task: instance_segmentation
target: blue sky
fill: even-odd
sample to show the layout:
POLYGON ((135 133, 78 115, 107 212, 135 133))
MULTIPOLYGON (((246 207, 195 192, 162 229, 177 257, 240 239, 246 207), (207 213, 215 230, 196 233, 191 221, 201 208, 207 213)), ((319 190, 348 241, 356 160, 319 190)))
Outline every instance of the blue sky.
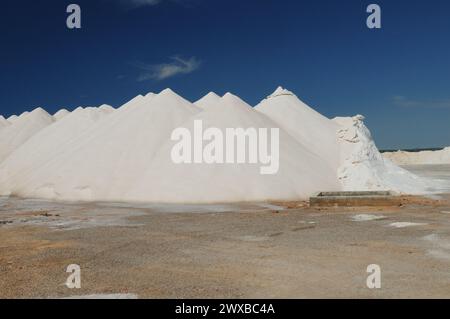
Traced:
POLYGON ((230 91, 254 105, 280 85, 292 90, 304 101, 328 117, 363 114, 380 148, 438 147, 450 144, 450 4, 448 0, 398 0, 392 1, 330 0, 112 0, 2 1, 0 24, 0 114, 7 116, 40 106, 52 113, 62 107, 73 109, 79 106, 94 106, 106 103, 119 106, 136 95, 169 87, 193 102, 211 90, 221 94, 230 91), (375 2, 382 7, 382 30, 371 30, 366 27, 366 6, 375 2), (71 3, 78 3, 82 10, 82 30, 69 30, 66 26, 66 7, 71 3))

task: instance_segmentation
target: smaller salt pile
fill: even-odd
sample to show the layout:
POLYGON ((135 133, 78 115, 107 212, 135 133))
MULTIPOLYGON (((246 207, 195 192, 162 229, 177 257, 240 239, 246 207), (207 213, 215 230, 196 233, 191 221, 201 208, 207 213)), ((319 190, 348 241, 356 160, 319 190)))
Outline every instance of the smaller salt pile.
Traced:
POLYGON ((364 116, 358 115, 353 117, 339 118, 332 119, 342 127, 337 132, 339 140, 341 157, 340 161, 341 165, 338 170, 337 175, 342 184, 344 191, 365 190, 388 190, 405 194, 421 194, 426 193, 432 190, 430 182, 415 175, 395 165, 389 160, 383 158, 371 136, 370 132, 364 124, 364 116))
POLYGON ((438 151, 429 151, 411 152, 401 151, 393 152, 389 152, 383 153, 384 157, 389 159, 398 165, 423 165, 432 164, 437 165, 444 164, 450 164, 450 146, 438 151))

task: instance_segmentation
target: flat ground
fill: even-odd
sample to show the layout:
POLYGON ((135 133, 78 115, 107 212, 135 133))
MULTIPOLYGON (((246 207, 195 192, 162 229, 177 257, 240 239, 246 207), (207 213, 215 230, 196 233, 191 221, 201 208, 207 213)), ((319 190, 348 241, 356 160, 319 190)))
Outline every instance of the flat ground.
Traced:
POLYGON ((438 201, 409 199, 400 207, 381 208, 311 209, 304 203, 214 205, 151 205, 54 203, 34 200, 0 199, 0 298, 54 298, 100 294, 131 294, 140 298, 388 298, 436 297, 450 298, 450 195, 440 195, 438 201), (81 268, 81 289, 68 289, 64 284, 68 275, 65 271, 69 264, 78 264, 81 268), (381 266, 381 289, 370 289, 366 287, 367 267, 370 263, 381 266))

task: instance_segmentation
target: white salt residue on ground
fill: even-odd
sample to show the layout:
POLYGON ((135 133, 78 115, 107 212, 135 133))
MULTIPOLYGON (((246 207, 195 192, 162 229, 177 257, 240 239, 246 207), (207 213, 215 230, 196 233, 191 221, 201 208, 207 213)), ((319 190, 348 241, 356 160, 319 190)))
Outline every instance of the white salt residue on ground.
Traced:
POLYGON ((21 141, 5 147, 0 143, 0 152, 13 154, 0 164, 0 195, 9 195, 56 200, 91 201, 128 201, 182 203, 232 202, 306 199, 318 191, 363 190, 392 190, 400 193, 417 194, 431 191, 428 182, 396 166, 381 156, 360 116, 330 120, 315 111, 297 98, 292 92, 279 88, 254 109, 232 93, 221 97, 211 93, 193 104, 168 89, 160 93, 137 97, 113 112, 109 106, 99 107, 107 115, 100 119, 90 110, 80 109, 68 114, 64 112, 54 124, 55 119, 42 110, 7 119, 12 124, 1 130, 0 141, 21 141), (192 130, 194 120, 201 120, 205 128, 280 128, 279 171, 274 175, 260 175, 259 164, 209 164, 175 165, 170 156, 173 145, 171 134, 175 128, 182 127, 192 130), (21 130, 11 130, 22 125, 26 127, 26 138, 21 138, 21 130), (34 116, 41 120, 39 125, 32 124, 34 116))
POLYGON ((382 215, 381 215, 363 214, 358 214, 360 215, 355 215, 351 217, 352 220, 357 222, 364 221, 369 221, 376 220, 385 219, 386 217, 382 215))
POLYGON ((448 238, 444 238, 441 236, 437 234, 433 234, 422 237, 425 241, 429 242, 432 246, 427 252, 429 255, 437 259, 450 260, 450 241, 448 238))
POLYGON ((401 151, 393 152, 389 152, 383 153, 383 157, 390 159, 398 165, 419 165, 442 164, 450 164, 450 147, 445 148, 445 149, 437 151, 429 151, 411 152, 401 151))
POLYGON ((52 202, 45 200, 25 200, 14 198, 6 198, 4 197, 0 199, 0 220, 4 225, 4 227, 27 226, 45 226, 58 231, 64 231, 102 227, 120 226, 123 227, 140 227, 140 223, 133 222, 130 218, 144 216, 147 212, 138 208, 100 207, 96 204, 84 203, 86 204, 52 202))
POLYGON ((414 227, 417 226, 422 226, 427 225, 426 223, 422 223, 406 222, 395 222, 388 225, 391 227, 398 228, 414 227))

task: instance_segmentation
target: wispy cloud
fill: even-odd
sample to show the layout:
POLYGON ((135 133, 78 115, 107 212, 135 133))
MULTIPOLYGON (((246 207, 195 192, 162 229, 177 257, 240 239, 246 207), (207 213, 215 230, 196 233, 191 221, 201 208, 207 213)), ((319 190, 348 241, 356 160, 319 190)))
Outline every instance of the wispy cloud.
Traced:
POLYGON ((179 74, 188 74, 193 72, 200 67, 201 63, 196 57, 192 57, 189 59, 184 59, 180 57, 176 56, 171 58, 172 61, 169 63, 157 64, 151 65, 139 62, 133 64, 144 72, 138 77, 138 81, 155 80, 161 81, 170 78, 179 74))
POLYGON ((418 100, 410 99, 404 96, 396 96, 394 97, 393 98, 393 103, 397 106, 405 108, 422 108, 435 109, 450 108, 450 99, 439 99, 426 101, 422 100, 418 100))

